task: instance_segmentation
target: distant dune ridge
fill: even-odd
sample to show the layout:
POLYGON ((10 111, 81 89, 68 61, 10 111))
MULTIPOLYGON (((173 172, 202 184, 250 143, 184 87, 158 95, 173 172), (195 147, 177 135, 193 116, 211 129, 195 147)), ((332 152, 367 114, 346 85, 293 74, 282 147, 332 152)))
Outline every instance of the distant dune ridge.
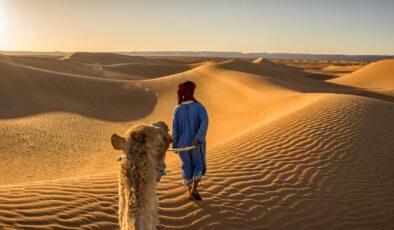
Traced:
POLYGON ((134 124, 162 120, 171 125, 173 109, 176 105, 176 87, 181 81, 192 80, 197 84, 196 96, 207 108, 210 119, 207 141, 207 177, 203 180, 201 193, 204 199, 200 204, 185 199, 185 189, 182 185, 180 163, 177 155, 168 152, 167 162, 168 175, 163 177, 158 187, 160 229, 393 229, 394 197, 394 167, 394 143, 393 60, 387 60, 371 63, 344 63, 343 67, 329 62, 309 62, 286 60, 269 60, 263 57, 247 59, 150 57, 133 57, 119 54, 97 53, 75 53, 62 57, 34 57, 0 56, 0 171, 0 229, 116 229, 118 221, 118 164, 115 159, 118 153, 113 150, 109 139, 112 133, 122 133, 134 124), (329 76, 329 80, 317 80, 317 74, 329 76), (338 77, 337 71, 345 73, 338 77))
POLYGON ((95 53, 81 52, 77 52, 68 55, 62 58, 62 60, 70 60, 84 63, 93 64, 109 64, 130 63, 143 63, 147 60, 143 57, 135 57, 131 56, 112 53, 95 53))
MULTIPOLYGON (((120 54, 134 56, 167 57, 193 57, 200 58, 204 57, 209 58, 219 57, 226 58, 257 58, 280 59, 294 59, 303 60, 326 61, 347 61, 370 62, 381 60, 394 58, 394 55, 355 55, 333 54, 315 54, 293 53, 269 53, 265 52, 253 53, 231 52, 207 51, 128 51, 130 52, 125 51, 116 53, 120 54)), ((13 55, 38 56, 49 56, 63 56, 68 55, 71 53, 59 52, 40 52, 18 51, 0 51, 0 54, 13 55)), ((98 53, 92 53, 94 55, 98 53)))
POLYGON ((369 65, 354 72, 336 79, 333 79, 332 82, 349 86, 363 88, 374 91, 385 93, 394 96, 394 59, 390 59, 388 60, 384 60, 377 62, 369 64, 369 65))
POLYGON ((357 64, 355 65, 347 65, 343 66, 339 65, 331 65, 323 69, 326 71, 335 72, 344 72, 344 73, 356 71, 356 70, 360 69, 366 65, 361 64, 357 64))
POLYGON ((394 55, 354 55, 332 54, 315 54, 293 53, 269 53, 265 52, 257 53, 227 52, 203 51, 149 51, 143 52, 136 51, 132 52, 122 52, 120 53, 135 56, 162 56, 166 57, 173 56, 200 57, 213 57, 236 58, 257 58, 280 59, 291 59, 306 60, 323 61, 358 61, 360 62, 365 61, 369 62, 381 60, 386 59, 394 58, 394 55))
POLYGON ((170 75, 194 68, 202 64, 193 60, 185 61, 174 59, 148 58, 142 57, 134 57, 117 54, 100 53, 96 55, 93 53, 81 53, 73 53, 60 58, 55 56, 45 57, 19 56, 0 56, 0 61, 12 64, 25 65, 23 66, 38 68, 42 70, 48 70, 60 73, 61 74, 70 74, 108 79, 127 80, 142 80, 170 75))

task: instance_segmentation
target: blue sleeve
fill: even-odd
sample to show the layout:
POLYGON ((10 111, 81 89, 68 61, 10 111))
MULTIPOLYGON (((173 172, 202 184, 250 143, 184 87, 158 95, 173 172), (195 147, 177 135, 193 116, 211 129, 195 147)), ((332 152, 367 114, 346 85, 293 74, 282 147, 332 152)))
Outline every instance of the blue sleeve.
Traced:
POLYGON ((174 114, 172 124, 172 146, 173 148, 177 148, 179 131, 178 119, 177 108, 174 109, 174 114))
POLYGON ((201 143, 205 143, 206 140, 205 140, 207 132, 208 126, 208 115, 206 110, 202 105, 201 108, 199 110, 198 115, 200 122, 200 124, 197 135, 196 135, 195 139, 201 143))

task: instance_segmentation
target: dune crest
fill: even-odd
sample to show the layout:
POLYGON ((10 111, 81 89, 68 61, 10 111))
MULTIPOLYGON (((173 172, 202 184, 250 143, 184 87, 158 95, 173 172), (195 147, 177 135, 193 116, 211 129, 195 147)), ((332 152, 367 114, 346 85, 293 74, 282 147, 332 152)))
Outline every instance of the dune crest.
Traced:
POLYGON ((146 58, 137 56, 131 56, 119 54, 111 53, 98 53, 80 52, 76 52, 71 54, 65 56, 65 57, 61 58, 61 60, 66 60, 73 61, 90 64, 104 64, 102 65, 109 64, 130 63, 142 63, 146 62, 146 58))

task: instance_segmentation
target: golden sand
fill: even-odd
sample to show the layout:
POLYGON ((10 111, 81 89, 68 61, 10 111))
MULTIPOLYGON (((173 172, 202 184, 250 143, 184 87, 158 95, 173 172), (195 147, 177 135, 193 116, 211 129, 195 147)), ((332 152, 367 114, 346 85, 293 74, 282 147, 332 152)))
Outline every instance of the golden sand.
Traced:
POLYGON ((158 190, 161 229, 394 229, 394 179, 394 106, 393 102, 355 95, 360 88, 390 95, 394 85, 393 60, 382 61, 368 65, 349 74, 326 82, 309 78, 303 69, 263 59, 254 60, 158 59, 126 56, 114 54, 77 53, 60 59, 50 58, 0 56, 0 229, 117 229, 118 181, 118 165, 115 159, 119 153, 112 149, 110 138, 113 133, 122 133, 133 124, 162 120, 171 125, 172 112, 176 104, 176 87, 181 81, 192 80, 197 84, 196 96, 207 108, 210 119, 207 141, 207 176, 201 184, 202 203, 185 200, 185 189, 182 185, 180 163, 177 155, 170 153, 167 158, 169 174, 161 179, 158 190))

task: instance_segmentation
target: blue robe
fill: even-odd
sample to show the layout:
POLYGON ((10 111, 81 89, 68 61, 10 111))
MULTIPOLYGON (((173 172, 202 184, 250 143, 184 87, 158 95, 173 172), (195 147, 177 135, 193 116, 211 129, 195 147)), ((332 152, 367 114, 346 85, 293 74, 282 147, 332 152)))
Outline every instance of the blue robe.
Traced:
POLYGON ((202 104, 195 102, 188 104, 181 104, 175 107, 172 128, 172 144, 173 148, 182 148, 191 146, 193 141, 196 140, 202 143, 192 150, 178 152, 182 163, 183 178, 186 185, 189 185, 194 180, 200 180, 203 175, 204 177, 206 170, 206 135, 208 127, 208 115, 206 109, 202 104))

